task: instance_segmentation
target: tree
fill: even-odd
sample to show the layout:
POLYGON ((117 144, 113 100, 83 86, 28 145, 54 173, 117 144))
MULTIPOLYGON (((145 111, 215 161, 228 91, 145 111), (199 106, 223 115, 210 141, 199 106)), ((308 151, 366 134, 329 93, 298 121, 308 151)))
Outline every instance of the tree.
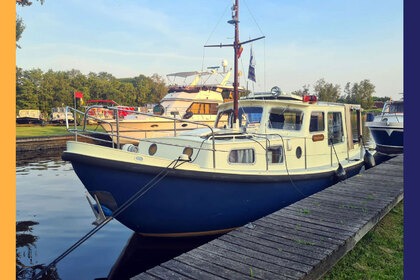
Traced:
POLYGON ((25 28, 25 26, 22 19, 18 15, 16 18, 16 46, 17 48, 21 48, 19 44, 18 43, 19 39, 20 39, 23 32, 25 28))
POLYGON ((345 102, 352 104, 361 104, 362 108, 367 109, 371 108, 374 103, 373 96, 374 91, 375 93, 375 86, 367 79, 366 79, 358 83, 353 83, 352 87, 350 82, 347 83, 344 90, 345 94, 345 102))
POLYGON ((340 96, 340 86, 338 85, 333 85, 332 83, 328 83, 322 78, 317 81, 314 87, 314 89, 315 93, 320 101, 331 102, 337 102, 340 96))
POLYGON ((290 93, 296 95, 301 96, 309 94, 309 91, 310 85, 308 84, 302 86, 303 89, 293 91, 290 93))

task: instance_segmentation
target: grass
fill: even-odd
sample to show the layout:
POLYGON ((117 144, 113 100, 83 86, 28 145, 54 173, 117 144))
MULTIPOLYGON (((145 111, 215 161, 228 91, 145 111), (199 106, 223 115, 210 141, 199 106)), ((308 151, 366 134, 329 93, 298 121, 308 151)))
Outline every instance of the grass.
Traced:
MULTIPOLYGON (((57 136, 68 135, 72 134, 67 131, 66 126, 52 125, 40 126, 42 125, 33 125, 31 126, 16 126, 16 138, 34 137, 45 136, 57 136)), ((94 125, 88 125, 87 128, 88 130, 104 132, 104 131, 100 126, 94 125)))
POLYGON ((403 279, 403 202, 400 202, 397 206, 392 209, 381 221, 356 244, 355 248, 346 254, 321 280, 354 279, 403 279))

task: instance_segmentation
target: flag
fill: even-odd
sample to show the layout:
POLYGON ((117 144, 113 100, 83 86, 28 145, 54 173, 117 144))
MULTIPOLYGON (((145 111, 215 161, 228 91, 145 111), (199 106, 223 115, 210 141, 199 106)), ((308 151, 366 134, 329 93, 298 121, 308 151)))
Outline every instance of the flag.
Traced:
POLYGON ((77 98, 82 99, 83 97, 83 93, 81 92, 74 92, 74 98, 77 98))
POLYGON ((237 55, 238 59, 239 59, 242 53, 243 49, 243 48, 241 45, 238 50, 237 55))
POLYGON ((250 53, 250 60, 248 74, 248 79, 254 82, 256 82, 255 71, 255 59, 253 53, 252 48, 251 46, 250 53))

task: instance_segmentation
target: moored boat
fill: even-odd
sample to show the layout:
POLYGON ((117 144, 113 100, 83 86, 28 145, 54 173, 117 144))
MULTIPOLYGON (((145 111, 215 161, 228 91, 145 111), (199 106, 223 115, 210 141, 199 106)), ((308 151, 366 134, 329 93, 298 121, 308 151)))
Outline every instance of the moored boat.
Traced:
POLYGON ((20 109, 16 118, 16 123, 19 124, 44 124, 44 119, 42 118, 42 114, 40 110, 36 109, 22 109, 21 111, 20 109))
POLYGON ((72 115, 71 112, 67 112, 66 107, 53 107, 51 111, 49 122, 53 124, 65 124, 66 119, 66 117, 69 123, 73 123, 74 121, 73 113, 72 115))
POLYGON ((377 151, 386 154, 398 154, 403 153, 404 115, 404 102, 402 98, 401 100, 389 100, 385 102, 382 111, 379 115, 373 117, 373 119, 366 121, 365 125, 369 130, 375 143, 377 151))
MULTIPOLYGON (((361 107, 357 105, 320 102, 315 96, 298 96, 282 92, 277 86, 269 92, 253 93, 244 98, 239 99, 238 67, 237 63, 239 47, 247 42, 239 42, 238 31, 238 0, 235 1, 231 22, 235 28, 234 55, 235 60, 233 101, 219 105, 216 120, 213 126, 200 124, 201 128, 187 131, 170 137, 140 138, 133 144, 119 145, 108 147, 69 140, 61 158, 71 162, 75 172, 91 195, 103 209, 109 210, 112 216, 129 228, 142 235, 163 237, 208 235, 222 233, 244 225, 330 186, 339 181, 357 174, 364 168, 369 168, 375 164, 372 155, 362 144, 361 107)), ((106 218, 98 210, 98 222, 106 218)), ((118 128, 115 136, 119 139, 118 128)), ((195 122, 184 120, 180 122, 195 122)))
POLYGON ((108 120, 101 123, 102 128, 110 134, 115 143, 137 143, 139 138, 148 138, 168 136, 172 136, 184 131, 199 128, 200 124, 213 125, 216 118, 217 106, 228 100, 232 93, 234 87, 227 85, 230 75, 230 71, 218 72, 214 66, 210 71, 196 71, 175 73, 167 75, 168 77, 185 79, 192 78, 191 82, 184 86, 174 85, 170 86, 168 92, 156 106, 154 106, 152 114, 132 114, 118 120, 108 120), (218 83, 210 84, 201 81, 206 81, 215 76, 220 78, 218 83), (192 122, 173 121, 174 118, 180 120, 188 120, 192 122), (115 132, 118 130, 119 140, 115 136, 115 132))

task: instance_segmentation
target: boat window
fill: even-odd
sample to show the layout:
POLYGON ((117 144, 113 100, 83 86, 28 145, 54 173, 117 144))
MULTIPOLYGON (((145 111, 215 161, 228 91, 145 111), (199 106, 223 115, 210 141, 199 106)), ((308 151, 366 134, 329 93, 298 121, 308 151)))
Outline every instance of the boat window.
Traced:
POLYGON ((254 149, 238 149, 236 150, 231 150, 229 154, 229 163, 254 163, 255 161, 254 149))
POLYGON ((281 146, 277 146, 273 147, 270 147, 268 150, 268 155, 267 153, 269 163, 282 163, 283 161, 283 147, 281 146))
POLYGON ((341 112, 329 112, 328 115, 328 135, 329 143, 333 143, 334 144, 344 142, 343 123, 342 115, 341 112))
POLYGON ((263 108, 261 107, 242 107, 240 108, 239 109, 238 118, 240 126, 245 126, 249 124, 259 124, 261 121, 262 114, 263 108))
POLYGON ((311 114, 309 130, 311 132, 315 132, 324 131, 324 113, 322 112, 312 112, 311 114))
POLYGON ((303 117, 303 113, 301 110, 286 108, 272 108, 269 115, 269 120, 268 127, 273 129, 294 130, 300 130, 302 125, 303 117))
POLYGON ((194 114, 207 115, 212 115, 217 114, 217 108, 218 104, 214 103, 199 103, 195 102, 191 104, 191 105, 187 110, 187 112, 190 112, 194 114))
POLYGON ((403 113, 404 109, 403 108, 403 103, 391 103, 391 104, 389 108, 389 113, 403 113))
POLYGON ((217 117, 216 123, 215 126, 217 128, 222 128, 231 127, 233 118, 233 110, 229 110, 221 112, 220 112, 217 117))

